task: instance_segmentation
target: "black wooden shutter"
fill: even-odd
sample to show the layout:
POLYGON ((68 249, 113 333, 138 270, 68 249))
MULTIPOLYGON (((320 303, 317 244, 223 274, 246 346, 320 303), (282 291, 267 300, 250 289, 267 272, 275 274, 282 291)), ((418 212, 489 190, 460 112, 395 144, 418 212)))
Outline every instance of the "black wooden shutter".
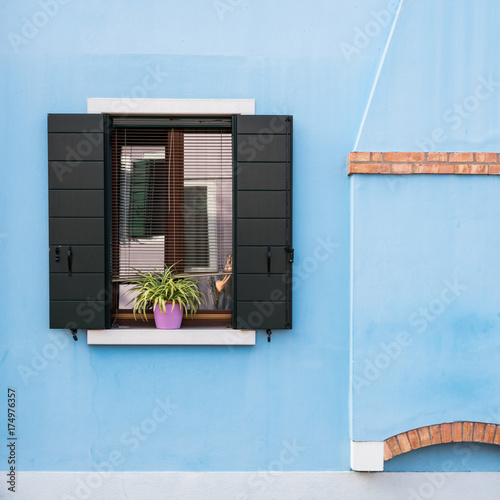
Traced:
POLYGON ((250 329, 288 329, 292 327, 292 268, 293 258, 292 235, 292 116, 235 116, 233 120, 234 178, 234 287, 233 328, 250 329))
POLYGON ((109 297, 106 274, 106 246, 105 159, 106 149, 103 123, 105 116, 95 114, 49 114, 48 120, 49 200, 50 290, 50 328, 96 329, 109 327, 109 297))

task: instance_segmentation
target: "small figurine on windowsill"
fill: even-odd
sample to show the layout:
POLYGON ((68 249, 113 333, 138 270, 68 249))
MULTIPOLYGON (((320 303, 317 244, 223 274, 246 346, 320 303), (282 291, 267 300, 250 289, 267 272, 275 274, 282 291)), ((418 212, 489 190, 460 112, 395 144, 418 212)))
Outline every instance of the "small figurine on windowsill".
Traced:
POLYGON ((224 269, 224 273, 214 279, 214 277, 210 277, 209 281, 209 285, 212 295, 213 303, 215 309, 232 309, 232 256, 230 253, 227 257, 226 263, 224 269))

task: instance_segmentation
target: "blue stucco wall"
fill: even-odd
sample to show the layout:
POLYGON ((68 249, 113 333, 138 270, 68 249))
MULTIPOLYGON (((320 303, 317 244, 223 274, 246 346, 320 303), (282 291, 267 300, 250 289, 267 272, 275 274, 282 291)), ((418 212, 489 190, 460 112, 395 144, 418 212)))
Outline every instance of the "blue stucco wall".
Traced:
MULTIPOLYGON (((462 401, 468 402, 464 418, 485 415, 486 395, 499 395, 493 386, 498 350, 494 337, 497 326, 494 244, 497 180, 419 178, 392 185, 387 179, 346 178, 346 157, 355 146, 394 17, 394 4, 385 0, 300 2, 277 1, 193 2, 67 1, 43 25, 42 2, 24 0, 6 5, 1 20, 1 143, 3 152, 0 239, 2 330, 1 381, 18 391, 19 470, 89 470, 111 466, 115 470, 349 470, 349 438, 380 439, 399 431, 399 418, 410 424, 457 413, 462 401), (75 344, 64 332, 48 330, 48 262, 46 113, 85 112, 88 97, 134 97, 158 98, 255 98, 259 114, 294 114, 294 244, 296 251, 293 331, 275 333, 269 345, 260 331, 255 348, 162 347, 90 347, 83 333, 75 344), (350 395, 350 280, 351 260, 354 286, 354 368, 375 352, 379 343, 407 324, 407 313, 433 299, 445 279, 462 279, 468 288, 426 333, 412 342, 412 363, 423 371, 410 373, 415 393, 372 423, 367 417, 392 388, 377 381, 357 398, 350 395), (444 401, 426 393, 429 383, 425 342, 430 343, 449 384, 444 401), (395 315, 376 307, 384 293, 369 293, 379 278, 384 278, 382 292, 393 293, 402 276, 408 278, 395 315), (417 233, 437 244, 428 244, 427 269, 415 249, 416 262, 404 260, 417 233), (461 341, 481 355, 481 374, 473 370, 474 358, 464 358, 461 341), (138 96, 143 77, 153 71, 158 85, 138 96), (419 210, 419 202, 440 206, 443 221, 433 218, 430 209, 419 210), (380 243, 375 235, 389 232, 395 244, 380 243), (456 252, 449 261, 445 254, 464 247, 474 258, 456 252), (457 373, 476 376, 464 382, 450 378, 457 373), (317 248, 328 247, 327 258, 317 259, 317 248), (372 37, 359 35, 371 21, 372 37), (292 446, 292 461, 279 459, 292 446), (41 24, 35 31, 25 28, 27 21, 41 24), (354 251, 350 245, 351 214, 353 218, 354 251), (378 331, 371 323, 376 312, 378 331), (469 217, 465 207, 477 210, 469 217), (453 356, 446 355, 451 342, 453 356)), ((426 113, 423 108, 447 110, 451 95, 465 98, 478 77, 496 70, 495 44, 486 45, 484 32, 497 38, 495 1, 474 2, 474 44, 448 44, 436 52, 443 24, 465 23, 471 16, 466 2, 405 1, 360 134, 359 150, 415 149, 416 130, 425 135, 436 127, 441 114, 426 113), (419 75, 426 75, 426 86, 411 77, 401 59, 420 48, 427 54, 416 62, 419 75), (400 109, 406 110, 409 120, 395 119, 400 109), (472 77, 463 67, 473 63, 472 77)), ((498 108, 499 96, 495 92, 461 134, 436 149, 494 150, 491 140, 497 128, 491 108, 498 108)), ((466 466, 486 471, 495 467, 495 456, 481 447, 466 466)), ((429 463, 427 455, 400 461, 400 470, 416 470, 429 463)), ((407 375, 409 367, 403 361, 390 365, 398 381, 407 375)), ((439 451, 460 464, 457 453, 439 451)), ((5 412, 0 413, 0 426, 5 429, 5 412)), ((458 40, 459 29, 448 34, 458 40)))
MULTIPOLYGON (((358 176, 353 181, 353 434, 355 440, 381 440, 401 432, 426 425, 462 420, 497 423, 500 392, 498 384, 500 309, 498 297, 500 271, 496 263, 500 234, 498 230, 500 213, 498 198, 500 185, 497 177, 427 176, 406 177, 393 185, 394 177, 358 176)), ((482 454, 490 454, 496 467, 500 466, 500 457, 496 448, 486 446, 482 454)))
MULTIPOLYGON (((351 181, 352 249, 352 435, 355 440, 379 440, 420 426, 460 420, 500 423, 498 385, 500 309, 499 269, 497 264, 500 206, 499 199, 500 185, 497 177, 475 176, 354 176, 351 181)), ((500 104, 500 67, 489 42, 499 36, 491 23, 498 18, 499 5, 489 2, 440 2, 414 2, 405 0, 369 101, 356 150, 364 151, 499 151, 500 129, 495 118, 500 104)), ((499 470, 500 458, 496 449, 490 446, 462 449, 463 445, 450 445, 409 454, 387 463, 387 470, 431 470, 442 467, 448 459, 455 464, 451 470, 499 470)))

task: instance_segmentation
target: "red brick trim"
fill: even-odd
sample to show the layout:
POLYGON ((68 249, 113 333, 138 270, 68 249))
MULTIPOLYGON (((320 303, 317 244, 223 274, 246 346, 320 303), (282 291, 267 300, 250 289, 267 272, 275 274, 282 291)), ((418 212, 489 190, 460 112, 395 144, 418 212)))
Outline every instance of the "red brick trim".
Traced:
POLYGON ((500 175, 500 154, 494 153, 486 153, 420 152, 350 152, 348 159, 348 175, 355 174, 458 174, 481 175, 500 175))
POLYGON ((473 442, 500 445, 500 425, 495 424, 465 421, 426 426, 401 433, 385 440, 384 453, 384 460, 386 461, 398 455, 427 446, 452 442, 473 442))

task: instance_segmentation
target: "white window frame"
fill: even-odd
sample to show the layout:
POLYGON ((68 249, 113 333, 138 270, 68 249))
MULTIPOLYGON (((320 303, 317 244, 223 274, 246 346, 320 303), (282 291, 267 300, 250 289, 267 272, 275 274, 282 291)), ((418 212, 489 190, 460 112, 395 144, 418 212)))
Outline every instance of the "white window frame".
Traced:
MULTIPOLYGON (((87 98, 87 113, 139 115, 199 116, 214 116, 255 115, 255 99, 157 99, 139 98, 135 99, 121 98, 87 98)), ((201 328, 176 330, 149 330, 137 328, 119 330, 88 330, 87 339, 87 344, 92 345, 242 345, 255 345, 256 330, 229 330, 225 328, 201 328)))
POLYGON ((238 114, 245 115, 255 115, 255 99, 170 99, 124 98, 88 98, 87 103, 87 113, 94 113, 141 115, 198 116, 229 116, 238 114))

